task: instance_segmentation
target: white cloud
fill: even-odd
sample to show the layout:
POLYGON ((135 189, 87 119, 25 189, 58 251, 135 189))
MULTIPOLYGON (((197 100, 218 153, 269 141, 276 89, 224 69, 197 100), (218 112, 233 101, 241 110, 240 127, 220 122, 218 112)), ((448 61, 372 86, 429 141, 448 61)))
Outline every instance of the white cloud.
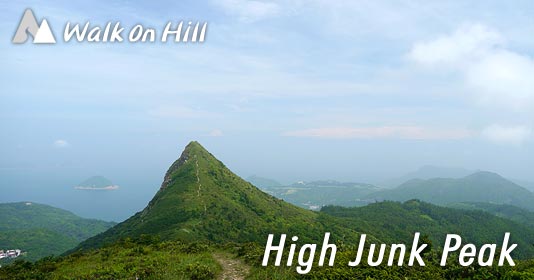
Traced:
POLYGON ((257 21, 263 19, 271 17, 276 15, 280 12, 280 8, 278 4, 273 2, 266 1, 246 0, 220 0, 213 3, 220 7, 226 12, 231 15, 236 16, 242 21, 249 22, 257 21))
POLYGON ((60 148, 65 148, 70 146, 70 145, 67 141, 62 139, 57 139, 59 140, 55 140, 53 144, 55 146, 53 147, 60 148))
POLYGON ((516 110, 531 110, 534 103, 534 62, 531 58, 508 51, 503 50, 491 53, 469 67, 466 72, 466 80, 468 84, 474 92, 480 103, 493 105, 498 104, 516 110))
POLYGON ((526 111, 531 109, 534 104, 534 61, 531 57, 513 51, 505 47, 505 40, 501 34, 483 25, 476 24, 462 26, 452 34, 439 37, 431 41, 416 43, 408 54, 410 59, 420 65, 432 67, 438 71, 455 71, 461 78, 460 82, 467 93, 469 91, 479 104, 487 105, 517 111, 526 111))
POLYGON ((430 65, 441 66, 441 64, 451 64, 464 63, 465 61, 472 60, 484 55, 493 49, 503 44, 503 39, 501 35, 495 31, 483 25, 477 24, 463 25, 451 34, 442 36, 430 41, 416 43, 408 55, 411 59, 421 64, 430 65))
POLYGON ((219 129, 216 129, 212 130, 209 134, 209 136, 214 137, 220 137, 224 135, 222 131, 219 129))
POLYGON ((509 126, 493 125, 488 127, 482 131, 482 136, 487 139, 495 143, 519 145, 530 139, 532 137, 533 133, 532 129, 525 126, 509 126))
POLYGON ((467 138, 472 136, 472 132, 465 129, 436 129, 417 126, 382 126, 378 127, 341 127, 319 128, 300 130, 287 132, 283 134, 284 136, 322 138, 347 139, 384 139, 388 138, 397 139, 422 140, 454 140, 467 138))

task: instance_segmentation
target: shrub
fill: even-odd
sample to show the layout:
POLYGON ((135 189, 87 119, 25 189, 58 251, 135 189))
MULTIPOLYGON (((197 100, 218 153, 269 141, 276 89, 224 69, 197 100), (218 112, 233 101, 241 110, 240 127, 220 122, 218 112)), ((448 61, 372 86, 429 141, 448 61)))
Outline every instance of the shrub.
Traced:
POLYGON ((190 276, 192 280, 205 280, 214 279, 215 274, 211 269, 211 268, 198 262, 194 262, 196 263, 189 264, 186 269, 187 272, 190 273, 190 276))

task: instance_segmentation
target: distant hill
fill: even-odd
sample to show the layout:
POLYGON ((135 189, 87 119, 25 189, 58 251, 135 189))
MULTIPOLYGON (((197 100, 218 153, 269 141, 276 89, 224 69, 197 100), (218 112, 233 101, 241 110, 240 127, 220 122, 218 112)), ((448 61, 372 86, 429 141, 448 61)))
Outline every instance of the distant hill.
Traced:
POLYGON ((4 203, 0 204, 0 249, 20 249, 27 252, 26 258, 30 260, 34 260, 51 255, 58 255, 74 247, 80 242, 88 238, 106 230, 116 224, 115 223, 83 218, 77 216, 70 212, 57 208, 41 204, 26 202, 18 203, 4 203))
POLYGON ((385 200, 405 201, 411 199, 419 199, 428 202, 441 205, 445 205, 458 202, 484 202, 488 203, 513 205, 534 211, 534 194, 526 189, 494 173, 488 172, 477 172, 460 179, 442 178, 438 178, 426 180, 417 179, 411 180, 393 189, 381 191, 371 194, 367 198, 380 201, 385 200))
MULTIPOLYGON (((476 171, 463 168, 453 167, 443 167, 430 165, 422 166, 422 167, 415 171, 411 172, 399 177, 390 179, 377 183, 377 185, 382 187, 389 188, 394 188, 408 181, 415 179, 423 179, 425 180, 437 178, 448 178, 459 179, 480 171, 476 171)), ((520 180, 512 178, 509 178, 509 180, 531 191, 534 191, 534 182, 530 182, 525 180, 520 180)))
POLYGON ((423 166, 417 170, 406 174, 400 177, 387 180, 378 184, 379 185, 388 188, 393 188, 398 186, 408 181, 415 179, 421 179, 425 180, 435 178, 462 178, 476 172, 468 169, 451 167, 444 167, 429 165, 425 165, 427 166, 423 166))
POLYGON ((265 188, 264 191, 293 204, 307 209, 318 210, 325 205, 352 206, 362 206, 375 201, 363 198, 370 194, 382 189, 371 184, 347 182, 340 182, 332 180, 321 180, 323 181, 303 182, 295 183, 289 186, 282 186, 265 188))
POLYGON ((263 188, 276 187, 283 185, 282 184, 272 179, 261 177, 254 175, 247 178, 246 181, 250 182, 250 183, 259 188, 263 188))

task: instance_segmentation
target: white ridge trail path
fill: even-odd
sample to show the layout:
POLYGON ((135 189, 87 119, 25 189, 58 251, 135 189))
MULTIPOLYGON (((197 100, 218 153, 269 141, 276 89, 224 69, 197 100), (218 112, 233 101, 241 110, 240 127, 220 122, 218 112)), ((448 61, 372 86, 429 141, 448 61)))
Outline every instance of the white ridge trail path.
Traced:
MULTIPOLYGON (((200 197, 202 188, 202 185, 200 181, 199 172, 199 168, 198 159, 196 155, 195 156, 196 174, 197 181, 198 185, 197 192, 197 197, 200 197)), ((207 207, 203 200, 202 199, 202 203, 204 204, 204 208, 205 214, 207 211, 207 207)))
POLYGON ((198 183, 197 196, 200 197, 201 188, 202 186, 200 182, 199 172, 199 168, 198 159, 196 155, 195 156, 196 172, 197 181, 198 183))

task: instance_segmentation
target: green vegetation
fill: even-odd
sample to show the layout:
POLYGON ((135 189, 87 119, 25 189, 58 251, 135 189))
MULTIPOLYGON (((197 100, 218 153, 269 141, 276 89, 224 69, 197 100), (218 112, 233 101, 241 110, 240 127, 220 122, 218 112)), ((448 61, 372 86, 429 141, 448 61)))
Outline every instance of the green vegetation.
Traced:
POLYGON ((49 206, 35 203, 8 203, 0 204, 0 249, 20 249, 27 253, 24 257, 30 260, 36 260, 43 257, 51 255, 58 255, 72 248, 82 241, 112 227, 115 223, 83 218, 77 216, 70 212, 49 206))
POLYGON ((0 269, 0 279, 153 279, 157 280, 172 279, 191 279, 204 280, 213 279, 221 270, 220 266, 213 258, 209 246, 195 243, 187 244, 176 242, 160 242, 147 236, 143 236, 137 240, 123 239, 112 245, 82 254, 77 253, 65 257, 51 258, 46 258, 34 263, 23 261, 17 261, 13 264, 0 269))
POLYGON ((446 206, 459 209, 478 210, 490 213, 496 216, 508 219, 516 222, 526 226, 530 228, 534 228, 534 212, 529 211, 522 208, 510 205, 502 204, 498 204, 479 202, 465 202, 461 203, 453 203, 446 206))
MULTIPOLYGON (((534 261, 526 260, 534 257, 534 231, 524 225, 478 210, 484 207, 496 213, 496 209, 486 206, 475 205, 473 210, 445 208, 416 200, 404 202, 379 202, 360 207, 325 206, 318 213, 297 207, 263 192, 233 173, 195 141, 191 142, 166 174, 161 188, 145 209, 118 225, 83 242, 66 256, 46 258, 34 263, 19 261, 0 269, 0 279, 214 279, 218 277, 237 276, 249 279, 495 279, 534 279, 534 261), (332 267, 315 265, 308 275, 298 275, 295 269, 297 262, 291 267, 260 266, 267 234, 298 236, 298 246, 307 243, 321 244, 325 232, 331 232, 331 242, 337 245, 336 265, 332 267), (511 232, 511 241, 519 246, 511 253, 516 260, 523 259, 517 267, 461 267, 451 256, 449 265, 442 267, 437 263, 441 248, 447 233, 459 234, 467 242, 477 245, 501 242, 505 232, 511 232), (363 233, 367 234, 367 243, 411 243, 414 232, 420 232, 425 243, 432 245, 424 253, 427 266, 373 267, 366 265, 351 268, 346 264, 353 259, 359 237, 363 233), (233 272, 227 270, 238 266, 233 272)), ((333 182, 318 182, 316 187, 337 185, 333 182)), ((481 178, 468 178, 480 183, 488 178, 487 173, 481 178)), ((355 186, 338 184, 340 188, 356 188, 355 186)), ((51 224, 61 224, 64 218, 55 222, 51 216, 51 224)), ((502 186, 502 180, 498 178, 497 183, 502 186)), ((488 182, 490 191, 494 183, 488 182)))
POLYGON ((526 189, 496 174, 488 172, 478 172, 466 177, 458 179, 440 178, 425 180, 415 179, 407 182, 394 189, 382 191, 368 195, 367 199, 405 201, 411 199, 418 199, 435 204, 441 205, 445 205, 458 202, 482 202, 498 204, 506 204, 521 207, 530 210, 534 210, 534 194, 526 189))
POLYGON ((326 206, 320 212, 327 215, 325 219, 333 216, 342 220, 347 227, 353 228, 360 232, 370 233, 383 242, 390 243, 405 242, 409 243, 413 238, 415 231, 427 236, 431 240, 434 247, 438 248, 443 244, 447 233, 453 233, 462 236, 464 241, 478 245, 489 243, 495 243, 499 244, 502 240, 505 232, 511 232, 512 242, 519 244, 514 253, 514 258, 525 259, 534 257, 534 230, 512 221, 480 211, 452 209, 433 205, 415 200, 411 200, 404 203, 394 202, 381 202, 362 207, 347 208, 336 206, 326 206))
MULTIPOLYGON (((352 244, 346 244, 338 247, 334 266, 331 267, 327 266, 320 267, 316 261, 311 272, 305 275, 300 275, 295 272, 295 265, 288 267, 284 266, 278 267, 271 266, 265 267, 261 267, 261 260, 263 256, 262 246, 255 246, 247 244, 246 249, 242 249, 238 255, 248 261, 253 268, 247 279, 261 280, 266 279, 279 280, 296 279, 368 279, 372 280, 389 279, 506 279, 533 279, 534 273, 534 261, 521 261, 517 262, 515 267, 506 266, 500 267, 482 267, 475 265, 467 267, 460 266, 457 262, 451 261, 445 267, 440 266, 439 261, 441 251, 433 249, 424 254, 425 262, 426 266, 390 266, 382 265, 374 267, 364 264, 354 267, 350 267, 346 264, 354 260, 354 253, 357 247, 352 244)), ((364 252, 363 259, 367 258, 367 252, 364 252)))
MULTIPOLYGON (((237 275, 235 273, 244 273, 237 276, 249 279, 407 279, 531 279, 534 274, 534 261, 519 261, 515 267, 481 267, 477 266, 463 267, 452 261, 442 268, 439 264, 439 250, 434 248, 424 254, 426 266, 403 267, 381 265, 377 267, 371 267, 365 264, 355 267, 348 267, 347 263, 353 260, 356 247, 352 244, 340 244, 333 267, 315 265, 309 274, 303 275, 297 274, 295 261, 292 267, 260 266, 263 255, 263 246, 257 243, 214 245, 194 242, 186 243, 169 241, 161 242, 151 236, 142 236, 137 239, 122 239, 111 245, 99 249, 76 253, 68 256, 42 259, 35 263, 24 261, 17 261, 11 265, 0 268, 0 279, 155 279, 216 279, 225 275, 237 275), (250 268, 239 268, 228 274, 222 262, 233 259, 232 265, 243 262, 247 263, 250 268)), ((363 258, 367 257, 366 251, 363 258)))
POLYGON ((78 249, 98 248, 105 244, 112 243, 123 237, 138 237, 142 234, 159 235, 163 240, 206 241, 222 243, 235 241, 246 242, 254 241, 263 242, 269 233, 299 233, 303 240, 312 240, 330 230, 342 236, 355 236, 356 232, 341 225, 334 225, 326 219, 321 219, 319 214, 299 208, 263 192, 234 174, 197 142, 191 142, 186 148, 179 159, 172 165, 166 174, 161 188, 145 209, 109 230, 82 243, 78 249))

